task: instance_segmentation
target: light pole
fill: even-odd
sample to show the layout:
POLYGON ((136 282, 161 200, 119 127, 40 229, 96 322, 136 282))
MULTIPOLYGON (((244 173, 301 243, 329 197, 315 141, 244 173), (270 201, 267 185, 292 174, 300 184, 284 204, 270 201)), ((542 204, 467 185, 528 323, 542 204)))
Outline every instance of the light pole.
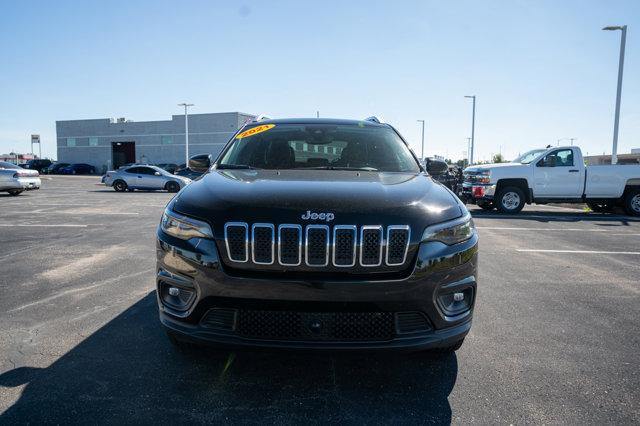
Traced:
POLYGON ((621 38, 618 73, 617 89, 615 113, 613 143, 611 164, 617 164, 617 146, 618 140, 619 120, 621 97, 622 84, 626 38, 627 25, 621 26, 608 26, 603 28, 603 30, 612 31, 621 30, 621 38))
POLYGON ((179 106, 183 106, 184 107, 185 115, 185 167, 188 168, 189 166, 189 149, 188 128, 188 107, 193 106, 194 106, 194 104, 186 103, 181 103, 177 105, 179 106))
POLYGON ((469 165, 471 164, 469 158, 470 160, 471 144, 471 138, 469 137, 465 139, 467 139, 467 165, 469 165))
POLYGON ((557 140, 558 145, 559 147, 559 143, 564 140, 569 140, 572 146, 573 146, 573 142, 578 139, 574 137, 570 138, 561 138, 557 140))
POLYGON ((473 103, 472 104, 472 120, 471 141, 471 145, 469 159, 470 164, 473 164, 474 156, 475 141, 474 137, 475 125, 475 114, 476 102, 476 98, 475 94, 470 96, 465 96, 465 98, 471 98, 473 103))
POLYGON ((422 128, 421 147, 421 161, 424 161, 424 140, 425 124, 425 120, 417 120, 417 122, 421 122, 422 124, 422 128))

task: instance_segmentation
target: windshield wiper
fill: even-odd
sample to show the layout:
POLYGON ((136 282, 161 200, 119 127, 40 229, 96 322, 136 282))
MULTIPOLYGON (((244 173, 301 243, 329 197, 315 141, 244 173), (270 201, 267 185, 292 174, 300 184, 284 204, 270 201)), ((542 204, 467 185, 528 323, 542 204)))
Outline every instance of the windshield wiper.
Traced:
POLYGON ((250 169, 254 170, 257 168, 248 165, 240 164, 219 164, 216 169, 250 169))
POLYGON ((312 170, 329 170, 350 171, 378 171, 378 169, 371 167, 353 167, 331 166, 318 166, 316 167, 298 167, 295 169, 312 170))

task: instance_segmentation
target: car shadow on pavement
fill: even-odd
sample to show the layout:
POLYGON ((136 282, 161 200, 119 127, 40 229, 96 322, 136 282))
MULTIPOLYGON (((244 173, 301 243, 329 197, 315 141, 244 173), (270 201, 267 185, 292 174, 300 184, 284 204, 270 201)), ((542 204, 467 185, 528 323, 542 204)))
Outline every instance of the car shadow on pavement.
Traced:
POLYGON ((0 416, 0 423, 167 423, 183 422, 196 423, 222 422, 241 423, 320 423, 329 422, 370 423, 451 423, 451 410, 448 399, 457 378, 457 359, 455 355, 439 356, 424 354, 357 354, 226 351, 205 348, 182 351, 174 348, 163 333, 158 318, 154 291, 91 335, 47 368, 19 367, 0 375, 0 388, 26 385, 19 399, 0 416))
POLYGON ((469 211, 474 218, 489 219, 496 219, 523 220, 550 223, 551 222, 586 222, 595 221, 618 222, 624 226, 629 226, 629 222, 633 222, 640 221, 640 218, 615 214, 589 213, 576 210, 576 212, 559 212, 537 211, 522 211, 516 214, 503 214, 496 211, 489 211, 470 209, 469 211))

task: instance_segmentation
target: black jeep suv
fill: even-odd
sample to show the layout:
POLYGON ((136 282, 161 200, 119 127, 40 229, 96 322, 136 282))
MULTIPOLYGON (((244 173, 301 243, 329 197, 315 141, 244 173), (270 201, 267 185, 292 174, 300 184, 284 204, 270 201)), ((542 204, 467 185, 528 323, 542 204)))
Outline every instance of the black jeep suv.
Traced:
POLYGON ((322 119, 283 119, 252 122, 237 131, 215 162, 200 159, 189 167, 206 171, 203 178, 188 185, 168 203, 157 231, 157 296, 161 320, 174 344, 197 341, 220 345, 307 349, 437 349, 449 351, 458 349, 470 328, 476 291, 478 237, 467 209, 450 190, 433 180, 422 168, 404 140, 394 128, 373 118, 362 121, 322 119))

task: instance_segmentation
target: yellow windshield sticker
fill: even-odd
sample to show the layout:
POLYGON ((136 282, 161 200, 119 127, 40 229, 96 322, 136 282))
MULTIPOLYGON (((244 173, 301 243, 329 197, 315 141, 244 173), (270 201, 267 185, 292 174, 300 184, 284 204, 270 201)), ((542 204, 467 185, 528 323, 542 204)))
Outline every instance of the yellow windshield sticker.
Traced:
POLYGON ((266 131, 271 129, 276 126, 274 125, 276 124, 267 124, 263 125, 257 126, 242 132, 236 136, 236 139, 241 139, 243 138, 252 136, 266 131))

